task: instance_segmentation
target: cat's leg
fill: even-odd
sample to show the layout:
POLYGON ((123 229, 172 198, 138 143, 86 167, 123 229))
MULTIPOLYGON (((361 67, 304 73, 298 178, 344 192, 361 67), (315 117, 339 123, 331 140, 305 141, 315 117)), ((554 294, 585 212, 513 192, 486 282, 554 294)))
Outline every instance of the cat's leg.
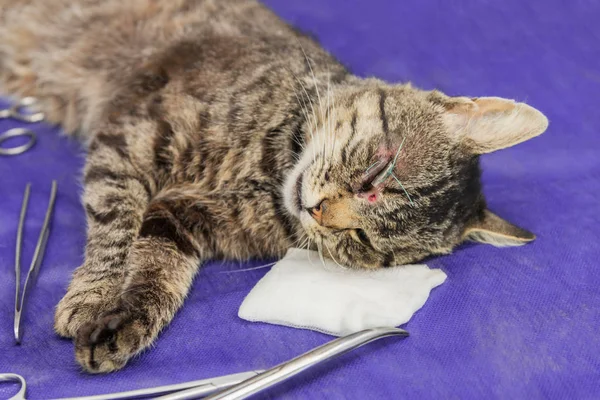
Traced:
POLYGON ((199 197, 177 190, 164 191, 151 201, 145 214, 139 236, 134 243, 129 254, 125 282, 115 308, 81 330, 76 339, 76 359, 88 372, 108 372, 121 368, 134 355, 150 345, 162 330, 172 319, 177 311, 181 307, 201 262, 214 255, 214 239, 210 233, 214 226, 212 213, 199 197))
POLYGON ((150 183, 134 168, 129 159, 125 140, 122 136, 99 134, 91 143, 87 160, 84 180, 85 186, 83 200, 87 215, 88 231, 84 264, 75 271, 67 292, 58 305, 55 316, 55 329, 58 334, 67 337, 75 337, 78 331, 84 324, 95 321, 101 315, 115 306, 117 297, 124 281, 126 260, 132 243, 137 236, 142 222, 143 214, 150 199, 151 193, 150 183))

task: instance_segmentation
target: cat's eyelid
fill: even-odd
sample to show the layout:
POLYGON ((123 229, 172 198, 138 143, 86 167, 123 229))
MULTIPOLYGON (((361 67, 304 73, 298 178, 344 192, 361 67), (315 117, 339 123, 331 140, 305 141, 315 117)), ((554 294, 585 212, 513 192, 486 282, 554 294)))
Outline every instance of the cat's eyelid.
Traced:
POLYGON ((370 166, 365 171, 362 179, 361 184, 359 191, 365 191, 365 186, 374 186, 373 183, 378 177, 381 173, 386 171, 389 167, 390 160, 386 164, 385 160, 378 160, 370 166), (383 164, 383 168, 381 167, 383 164))
POLYGON ((386 181, 389 177, 393 175, 395 166, 396 166, 399 156, 404 144, 406 137, 404 137, 394 157, 386 166, 382 171, 382 172, 377 175, 373 181, 373 186, 378 186, 386 181))
POLYGON ((372 185, 374 186, 378 186, 386 181, 393 172, 393 165, 390 161, 386 166, 372 181, 372 185))
POLYGON ((350 229, 349 232, 353 239, 361 244, 370 248, 374 248, 369 238, 364 230, 359 228, 354 228, 356 229, 350 229))

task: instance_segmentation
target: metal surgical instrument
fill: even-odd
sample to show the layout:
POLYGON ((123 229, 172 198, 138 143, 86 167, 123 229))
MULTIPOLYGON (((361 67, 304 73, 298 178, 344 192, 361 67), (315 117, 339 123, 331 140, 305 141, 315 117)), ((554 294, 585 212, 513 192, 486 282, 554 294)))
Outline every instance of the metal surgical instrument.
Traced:
POLYGON ((26 383, 25 379, 21 376, 17 374, 7 373, 2 373, 0 376, 0 382, 14 382, 20 384, 20 388, 16 395, 10 398, 9 400, 25 400, 26 388, 26 383))
POLYGON ((31 123, 35 123, 40 122, 45 119, 45 115, 42 111, 37 111, 30 114, 24 113, 23 114, 22 109, 29 107, 35 107, 37 104, 37 99, 33 97, 26 97, 21 99, 8 108, 0 110, 0 119, 8 118, 12 118, 22 122, 31 123))
POLYGON ((21 145, 13 147, 5 148, 0 146, 0 155, 9 156, 22 154, 31 148, 35 144, 37 139, 35 133, 30 130, 23 128, 13 128, 0 134, 0 144, 9 139, 15 137, 28 136, 30 140, 21 145))
MULTIPOLYGON (((231 400, 242 399, 287 379, 311 367, 381 338, 392 336, 408 337, 408 333, 404 330, 390 327, 369 329, 333 340, 302 355, 266 371, 252 371, 196 381, 152 388, 100 395, 59 399, 63 400, 115 400, 151 397, 156 399, 171 400, 178 400, 204 398, 208 400, 223 399, 231 400), (166 395, 161 397, 154 396, 166 395)), ((22 376, 15 374, 0 374, 0 381, 13 381, 22 384, 19 392, 9 400, 26 400, 26 381, 22 376)))
POLYGON ((16 343, 20 345, 22 333, 20 328, 21 318, 27 298, 28 287, 32 286, 40 267, 43 257, 48 237, 50 220, 53 212, 57 189, 57 182, 53 180, 52 184, 50 198, 43 223, 34 253, 22 292, 20 294, 21 252, 24 226, 31 186, 31 184, 27 184, 24 195, 20 215, 17 234, 15 261, 15 298, 14 321, 14 335, 16 343))
MULTIPOLYGON (((39 111, 35 111, 29 114, 22 111, 24 109, 30 107, 35 107, 37 100, 32 97, 25 97, 8 108, 4 109, 0 109, 0 119, 10 118, 27 123, 36 123, 44 120, 45 114, 39 111)), ((10 129, 0 134, 0 145, 5 141, 11 138, 23 136, 29 137, 29 140, 25 143, 18 146, 7 148, 0 147, 0 155, 9 156, 22 154, 31 148, 36 142, 36 137, 35 133, 28 129, 19 127, 10 129)))
MULTIPOLYGON (((339 338, 268 370, 219 393, 209 396, 205 400, 234 400, 243 399, 289 378, 311 367, 381 338, 392 336, 408 337, 407 331, 398 328, 388 327, 379 327, 365 330, 339 338)), ((158 398, 164 400, 181 400, 198 398, 197 389, 191 389, 158 398)))
MULTIPOLYGON (((251 371, 218 377, 182 383, 144 389, 134 390, 116 393, 90 396, 67 398, 62 398, 57 400, 118 400, 127 399, 150 398, 191 388, 195 388, 199 394, 196 398, 205 396, 215 392, 223 390, 245 380, 262 372, 263 371, 251 371)), ((8 373, 10 374, 0 374, 0 381, 20 383, 20 391, 8 400, 26 400, 26 381, 21 375, 8 373)))

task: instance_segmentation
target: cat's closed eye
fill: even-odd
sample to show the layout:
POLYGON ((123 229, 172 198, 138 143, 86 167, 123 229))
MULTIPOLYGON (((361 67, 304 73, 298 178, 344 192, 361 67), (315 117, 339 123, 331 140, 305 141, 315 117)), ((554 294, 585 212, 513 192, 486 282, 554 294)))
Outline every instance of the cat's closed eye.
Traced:
POLYGON ((352 231, 353 235, 352 236, 359 242, 364 245, 371 247, 371 243, 368 236, 364 230, 359 228, 352 231))
POLYGON ((388 166, 386 163, 380 160, 371 165, 364 173, 360 184, 357 190, 360 194, 361 193, 367 192, 373 189, 373 184, 378 177, 388 166))

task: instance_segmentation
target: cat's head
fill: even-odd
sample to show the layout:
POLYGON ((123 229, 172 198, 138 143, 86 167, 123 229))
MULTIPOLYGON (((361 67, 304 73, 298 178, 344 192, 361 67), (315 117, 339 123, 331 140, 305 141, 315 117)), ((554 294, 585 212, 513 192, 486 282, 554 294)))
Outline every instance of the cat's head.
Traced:
POLYGON ((306 105, 312 127, 301 159, 287 179, 284 191, 287 209, 299 218, 308 236, 324 255, 343 265, 360 268, 374 268, 415 262, 430 255, 447 253, 464 240, 472 240, 500 246, 520 245, 533 240, 534 235, 509 223, 487 210, 480 183, 479 155, 511 146, 541 134, 547 127, 548 121, 542 113, 525 104, 494 97, 477 98, 449 97, 437 91, 429 92, 421 91, 408 86, 389 86, 375 79, 360 86, 342 88, 321 96, 321 104, 306 105))

